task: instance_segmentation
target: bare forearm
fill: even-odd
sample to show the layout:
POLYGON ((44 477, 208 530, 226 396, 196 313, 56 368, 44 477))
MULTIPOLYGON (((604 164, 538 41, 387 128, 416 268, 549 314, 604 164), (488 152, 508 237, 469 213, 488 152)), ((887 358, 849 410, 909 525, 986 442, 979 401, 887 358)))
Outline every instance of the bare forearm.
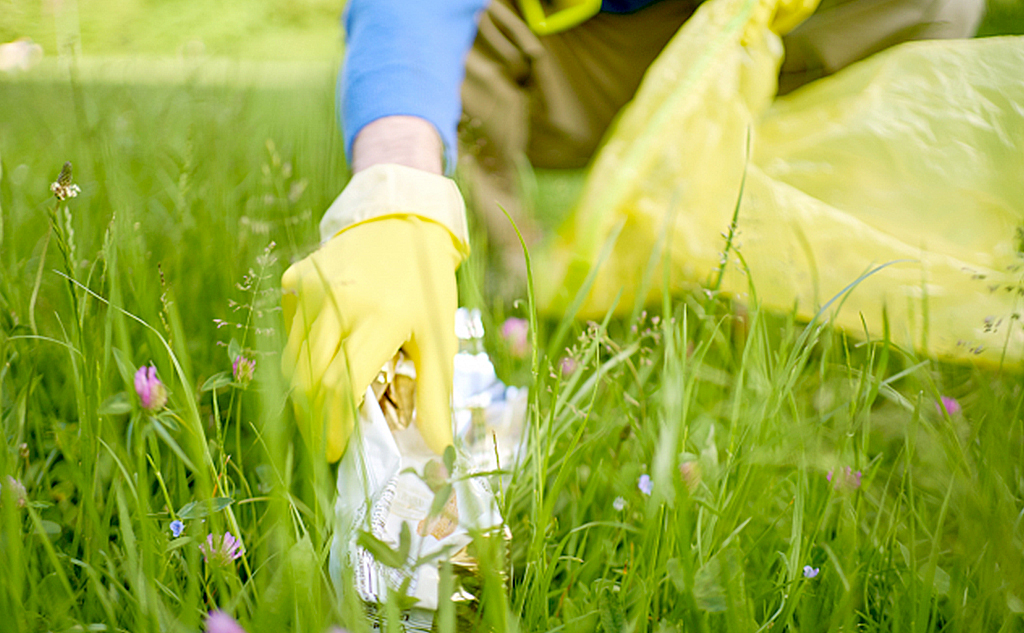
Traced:
POLYGON ((433 125, 424 119, 412 116, 388 116, 376 120, 363 127, 354 140, 352 147, 352 167, 354 174, 376 164, 397 164, 414 168, 436 174, 442 174, 442 144, 439 136, 433 125))

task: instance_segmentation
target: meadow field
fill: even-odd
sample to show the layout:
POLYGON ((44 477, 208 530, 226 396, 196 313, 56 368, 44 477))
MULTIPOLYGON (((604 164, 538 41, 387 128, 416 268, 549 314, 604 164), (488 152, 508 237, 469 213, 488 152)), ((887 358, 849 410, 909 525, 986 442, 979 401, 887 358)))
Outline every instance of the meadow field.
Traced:
MULTIPOLYGON (((333 530, 335 470, 310 452, 297 432, 278 358, 283 342, 279 284, 284 268, 317 248, 317 221, 349 178, 333 106, 337 60, 128 59, 111 45, 98 56, 48 58, 31 73, 0 75, 0 425, 0 631, 196 632, 206 630, 210 611, 229 613, 247 632, 371 630, 351 582, 331 583, 327 564, 333 530), (51 189, 67 161, 80 194, 58 201, 51 189), (168 397, 139 388, 136 374, 152 366, 168 397)), ((537 318, 525 293, 514 303, 496 297, 485 284, 489 253, 482 238, 459 274, 462 303, 483 310, 489 351, 505 383, 529 387, 528 451, 494 487, 513 539, 508 553, 498 543, 481 544, 476 604, 441 607, 438 631, 829 631, 1024 631, 1024 391, 1019 368, 943 364, 892 343, 835 331, 824 315, 809 324, 710 292, 664 299, 661 305, 599 322, 537 318), (524 354, 500 334, 509 317, 532 320, 530 350, 524 354)), ((580 178, 538 173, 537 205, 548 225, 558 224, 580 178)), ((1000 3, 984 26, 986 34, 1024 32, 1024 7, 1000 3)), ((394 595, 384 611, 397 614, 401 601, 394 595)))

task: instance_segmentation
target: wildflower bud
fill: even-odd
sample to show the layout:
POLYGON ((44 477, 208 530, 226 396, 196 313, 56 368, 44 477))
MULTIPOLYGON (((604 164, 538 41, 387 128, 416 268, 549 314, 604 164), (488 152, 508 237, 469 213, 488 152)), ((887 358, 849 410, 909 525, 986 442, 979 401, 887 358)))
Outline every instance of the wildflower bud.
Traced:
POLYGON ((8 476, 3 486, 0 486, 0 492, 2 492, 4 487, 6 487, 9 493, 13 498, 16 505, 20 508, 26 507, 27 499, 27 492, 23 484, 12 476, 8 476))
POLYGON ((156 368, 151 365, 142 367, 137 371, 134 377, 134 384, 136 392, 140 399, 141 405, 145 410, 153 412, 161 410, 166 404, 167 400, 167 394, 166 389, 163 384, 156 376, 156 368))
POLYGON ((234 359, 232 368, 234 380, 242 385, 246 385, 253 379, 255 370, 255 360, 239 355, 234 359))
POLYGON ((529 326, 528 322, 524 319, 515 317, 511 317, 502 324, 501 333, 502 337, 507 341, 511 355, 516 358, 524 358, 527 354, 529 350, 528 336, 529 326))
POLYGON ((578 364, 576 360, 570 356, 564 356, 559 362, 559 366, 562 376, 569 376, 575 372, 578 366, 578 364))
POLYGON ((205 543, 200 543, 199 548, 203 554, 205 562, 225 566, 243 556, 244 550, 241 541, 236 539, 229 531, 222 536, 219 543, 212 534, 208 535, 207 539, 205 543))
POLYGON ((246 633, 236 620, 226 613, 218 610, 209 613, 206 622, 206 629, 207 633, 246 633))
POLYGON ((960 413, 962 409, 958 401, 954 398, 946 396, 942 396, 939 401, 935 402, 936 409, 940 415, 947 414, 950 416, 954 416, 960 413))

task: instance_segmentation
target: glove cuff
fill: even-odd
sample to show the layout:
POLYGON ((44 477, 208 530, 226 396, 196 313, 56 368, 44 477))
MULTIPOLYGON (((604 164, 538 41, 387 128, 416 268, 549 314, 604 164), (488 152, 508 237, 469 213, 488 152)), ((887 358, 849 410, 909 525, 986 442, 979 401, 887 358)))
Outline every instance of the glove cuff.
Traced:
POLYGON ((390 216, 413 215, 436 222, 447 228, 452 235, 463 258, 469 255, 469 242, 464 201, 455 182, 448 178, 417 169, 395 164, 378 164, 365 169, 354 175, 343 191, 327 210, 320 223, 321 242, 325 243, 340 232, 357 224, 390 216))

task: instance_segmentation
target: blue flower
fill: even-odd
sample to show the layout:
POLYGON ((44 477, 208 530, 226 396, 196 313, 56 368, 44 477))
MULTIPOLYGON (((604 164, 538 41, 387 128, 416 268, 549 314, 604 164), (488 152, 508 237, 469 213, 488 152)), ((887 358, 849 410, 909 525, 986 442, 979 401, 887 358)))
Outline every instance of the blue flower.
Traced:
POLYGON ((811 567, 810 565, 806 565, 803 569, 803 574, 805 578, 811 579, 816 577, 820 572, 820 568, 811 567))
POLYGON ((184 523, 180 520, 175 519, 171 522, 169 527, 174 538, 176 538, 180 536, 184 529, 184 523))
POLYGON ((648 474, 642 474, 639 479, 638 483, 638 487, 643 494, 650 496, 653 490, 653 482, 648 474))

